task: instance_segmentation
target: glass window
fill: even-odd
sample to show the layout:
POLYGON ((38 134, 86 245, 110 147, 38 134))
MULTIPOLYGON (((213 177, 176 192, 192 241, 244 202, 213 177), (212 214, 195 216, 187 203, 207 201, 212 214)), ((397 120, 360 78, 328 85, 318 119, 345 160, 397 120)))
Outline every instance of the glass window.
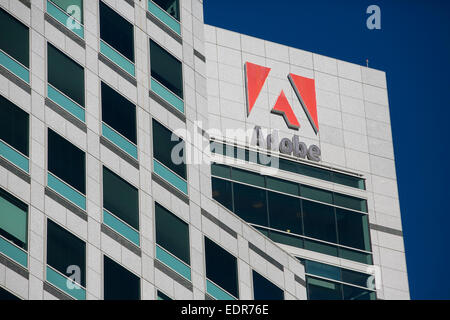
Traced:
POLYGON ((172 299, 168 296, 161 292, 162 291, 157 290, 157 300, 164 300, 169 301, 174 300, 172 299))
POLYGON ((326 205, 305 200, 302 200, 303 210, 304 228, 304 232, 305 236, 306 236, 326 241, 334 243, 337 243, 336 230, 336 223, 334 211, 334 208, 326 205))
POLYGON ((29 68, 29 28, 16 19, 4 10, 5 9, 0 8, 0 49, 2 50, 25 66, 25 67, 29 68))
POLYGON ((346 259, 355 261, 366 264, 373 264, 372 255, 372 254, 344 248, 339 247, 339 257, 346 259))
POLYGON ((231 172, 231 176, 233 180, 261 187, 265 187, 265 181, 264 176, 262 176, 257 173, 256 173, 249 171, 232 168, 231 172))
POLYGON ((139 203, 138 190, 133 186, 117 175, 105 167, 103 167, 103 207, 137 230, 139 230, 139 203))
POLYGON ((85 270, 86 264, 86 243, 65 229, 50 220, 47 220, 47 264, 61 273, 67 276, 71 275, 67 273, 69 266, 77 266, 80 270, 80 284, 85 287, 86 274, 85 270))
POLYGON ((177 59, 170 54, 164 49, 156 43, 150 39, 150 55, 151 73, 151 77, 155 79, 178 96, 178 97, 183 98, 183 88, 182 67, 182 63, 177 59))
POLYGON ((310 277, 307 277, 307 286, 308 300, 342 300, 342 285, 340 284, 329 281, 327 281, 310 277))
POLYGON ((74 6, 78 7, 77 9, 72 16, 80 22, 83 23, 83 0, 50 0, 59 7, 65 12, 71 15, 74 10, 72 6, 74 6), (78 12, 80 16, 79 18, 78 16, 78 12))
POLYGON ((238 286, 238 282, 237 261, 235 257, 212 241, 205 237, 205 249, 206 271, 206 277, 237 298, 239 297, 238 286))
POLYGON ((300 195, 305 198, 331 204, 333 203, 333 194, 332 192, 304 185, 300 185, 300 195))
POLYGON ((365 189, 365 186, 364 179, 359 178, 335 172, 333 172, 332 177, 333 182, 340 184, 349 186, 355 188, 361 189, 365 189))
POLYGON ((342 245, 359 249, 363 250, 370 251, 370 243, 369 230, 368 219, 367 215, 361 214, 355 212, 349 211, 342 209, 336 209, 337 225, 338 226, 339 242, 342 245))
POLYGON ((317 241, 306 239, 304 239, 304 247, 305 249, 325 254, 333 256, 338 256, 338 247, 334 245, 332 245, 317 241))
POLYGON ((305 260, 305 272, 311 274, 322 277, 334 280, 341 281, 341 268, 309 260, 305 260))
POLYGON ((279 243, 296 247, 301 248, 305 247, 304 246, 304 239, 293 235, 285 234, 287 233, 278 232, 271 230, 267 232, 266 236, 267 236, 272 240, 278 243, 279 243))
POLYGON ((190 257, 189 226, 183 221, 157 203, 155 204, 156 243, 189 265, 190 263, 190 257))
POLYGON ((297 172, 300 174, 319 179, 329 181, 331 180, 331 174, 329 171, 319 168, 302 164, 296 164, 297 168, 297 172))
POLYGON ((266 190, 261 189, 236 183, 233 183, 234 207, 235 213, 240 217, 249 223, 251 223, 263 226, 268 226, 268 222, 266 200, 266 190))
POLYGON ((29 154, 29 115, 24 111, 2 96, 0 94, 0 139, 1 139, 28 157, 29 154))
POLYGON ((55 175, 76 189, 83 194, 85 194, 85 153, 60 136, 52 130, 48 128, 48 170, 55 175))
POLYGON ((49 43, 48 42, 47 53, 48 62, 47 60, 48 72, 48 82, 57 89, 72 99, 84 108, 85 102, 85 90, 84 69, 74 61, 49 43))
POLYGON ((351 286, 343 285, 343 290, 344 300, 376 300, 376 293, 372 291, 366 290, 359 288, 351 286))
POLYGON ((212 177, 212 193, 213 199, 214 199, 227 208, 227 209, 232 210, 232 183, 229 181, 224 180, 212 177))
POLYGON ((104 300, 140 300, 140 278, 135 275, 123 267, 106 256, 104 256, 104 300))
POLYGON ((265 278, 255 271, 253 271, 253 282, 254 296, 254 300, 284 300, 284 291, 265 278))
POLYGON ((299 185, 296 183, 279 179, 270 177, 266 177, 266 183, 267 188, 285 193, 287 193, 298 196, 299 194, 299 185))
POLYGON ((4 190, 0 188, 0 235, 27 251, 27 238, 28 222, 28 206, 24 203, 4 190))
POLYGON ((135 144, 137 143, 136 115, 136 106, 103 82, 101 84, 102 115, 102 120, 129 140, 135 144))
POLYGON ((216 176, 230 179, 231 177, 231 167, 230 167, 215 163, 213 163, 211 167, 211 174, 216 176))
POLYGON ((346 269, 341 269, 342 271, 342 281, 345 282, 364 287, 367 287, 373 283, 369 283, 369 279, 371 275, 354 271, 346 269))
POLYGON ((364 212, 367 212, 367 202, 366 200, 353 197, 341 194, 335 193, 334 196, 335 205, 364 212))
POLYGON ((180 137, 177 141, 172 141, 172 132, 168 129, 155 120, 153 119, 152 123, 153 125, 153 154, 156 159, 170 169, 186 180, 186 165, 184 159, 184 142, 180 137), (172 150, 175 148, 181 152, 174 153, 178 158, 178 154, 181 159, 175 159, 180 160, 182 159, 181 163, 177 164, 172 161, 172 150))
POLYGON ((179 0, 151 0, 158 5, 174 18, 179 21, 180 21, 179 7, 179 0))
POLYGON ((269 222, 271 228, 294 233, 299 235, 303 234, 302 221, 301 208, 300 203, 300 199, 293 197, 269 191, 268 193, 269 213, 269 222))
POLYGON ((133 25, 100 0, 100 38, 103 40, 132 62, 134 62, 134 38, 133 25))

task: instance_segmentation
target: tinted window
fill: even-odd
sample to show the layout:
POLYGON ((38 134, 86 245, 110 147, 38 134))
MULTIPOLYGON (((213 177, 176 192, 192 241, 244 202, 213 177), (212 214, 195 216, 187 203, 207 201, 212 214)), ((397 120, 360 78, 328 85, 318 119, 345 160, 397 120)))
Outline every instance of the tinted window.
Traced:
POLYGON ((294 233, 299 234, 303 234, 302 223, 301 209, 300 204, 300 199, 293 197, 273 192, 268 192, 269 212, 269 217, 270 227, 276 229, 280 230, 294 233))
POLYGON ((85 195, 85 153, 57 134, 53 131, 49 129, 48 132, 48 170, 55 175, 85 195))
POLYGON ((336 213, 338 229, 339 239, 339 243, 346 246, 360 249, 370 251, 370 244, 369 231, 368 220, 367 215, 357 213, 341 209, 336 209, 336 213))
POLYGON ((47 58, 48 58, 47 64, 48 68, 48 82, 60 91, 72 99, 80 105, 84 107, 85 103, 85 94, 84 69, 79 65, 48 42, 47 58))
POLYGON ((189 229, 188 225, 183 221, 155 202, 156 236, 156 243, 183 261, 187 264, 190 264, 190 260, 189 229))
POLYGON ((227 209, 232 210, 232 186, 231 188, 232 183, 229 181, 224 180, 216 178, 212 178, 212 193, 213 199, 214 199, 227 208, 227 209))
POLYGON ((157 44, 154 41, 150 40, 150 54, 151 72, 151 76, 181 98, 183 98, 183 88, 182 69, 182 65, 180 61, 174 57, 161 47, 157 44))
POLYGON ((0 235, 27 251, 27 239, 28 217, 28 206, 24 203, 4 190, 0 188, 0 235))
POLYGON ((50 220, 48 220, 47 227, 47 264, 68 277, 71 274, 67 274, 67 268, 74 265, 79 267, 81 271, 80 278, 81 276, 81 285, 85 287, 85 277, 86 279, 85 268, 86 261, 85 254, 85 242, 81 240, 66 230, 50 220))
POLYGON ((364 287, 367 287, 368 285, 372 285, 372 281, 368 281, 371 276, 371 275, 345 269, 342 269, 342 281, 364 287))
POLYGON ((238 285, 237 262, 235 257, 209 239, 205 237, 205 249, 206 271, 206 277, 236 297, 239 298, 238 285))
POLYGON ((154 2, 158 5, 177 20, 179 21, 180 20, 179 11, 179 0, 151 0, 154 2))
POLYGON ((23 24, 9 14, 4 10, 0 7, 0 48, 12 57, 28 68, 29 68, 29 31, 28 27, 23 24))
POLYGON ((152 123, 153 125, 153 154, 155 158, 167 167, 179 175, 186 180, 186 168, 185 161, 183 161, 179 164, 175 164, 171 158, 172 150, 176 145, 178 150, 181 152, 176 154, 184 158, 184 142, 180 137, 180 140, 174 141, 171 140, 172 132, 155 120, 153 119, 152 123), (178 144, 182 143, 182 148, 178 148, 178 144))
POLYGON ((257 188, 236 183, 233 184, 234 205, 234 209, 236 214, 247 222, 263 226, 268 226, 268 222, 266 200, 266 191, 262 189, 257 188))
POLYGON ((56 4, 59 7, 65 12, 69 13, 76 19, 83 23, 83 0, 52 0, 52 2, 56 4), (74 12, 74 10, 73 6, 75 6, 79 8, 80 9, 74 12), (78 12, 80 15, 80 17, 77 16, 78 12))
POLYGON ((214 163, 213 163, 211 167, 211 174, 217 176, 226 178, 230 178, 231 176, 231 169, 230 167, 214 163))
POLYGON ((19 151, 27 156, 29 155, 29 115, 24 111, 0 95, 0 139, 1 139, 19 151))
POLYGON ((131 141, 136 144, 137 143, 136 132, 136 109, 135 105, 104 83, 102 81, 101 86, 102 112, 102 120, 107 124, 131 141))
POLYGON ((108 257, 104 256, 104 300, 140 300, 140 278, 130 272, 119 264, 115 262, 108 257))
POLYGON ((336 235, 336 223, 335 219, 334 208, 329 206, 305 200, 302 200, 303 208, 304 230, 305 236, 306 236, 326 241, 335 243, 337 242, 336 235))
POLYGON ((329 191, 324 190, 308 186, 302 185, 300 187, 300 194, 302 197, 318 201, 332 204, 333 202, 333 193, 329 191))
POLYGON ((138 190, 123 179, 105 167, 103 167, 103 207, 130 225, 137 230, 139 230, 139 203, 138 190))
POLYGON ((342 285, 333 282, 307 277, 307 282, 308 300, 342 300, 342 285))
POLYGON ((239 181, 244 183, 262 187, 265 187, 265 181, 264 176, 262 176, 256 173, 244 170, 236 169, 237 168, 232 168, 231 175, 232 179, 236 181, 239 181))
POLYGON ((284 193, 287 193, 298 196, 299 194, 299 185, 296 183, 291 182, 283 180, 270 177, 266 177, 267 188, 270 189, 280 191, 284 193))
POLYGON ((172 299, 160 291, 158 289, 157 294, 157 299, 160 300, 165 300, 167 301, 174 300, 172 299))
POLYGON ((305 260, 305 272, 311 274, 318 276, 335 280, 340 281, 341 279, 341 269, 338 267, 333 266, 325 264, 307 260, 306 262, 305 260))
POLYGON ((335 196, 335 204, 338 206, 344 207, 360 211, 367 212, 367 202, 366 200, 353 197, 341 194, 336 193, 335 196))
POLYGON ((100 2, 100 37, 111 46, 131 61, 134 61, 134 40, 133 25, 101 1, 100 2))
POLYGON ((259 274, 253 270, 253 278, 254 300, 284 300, 284 293, 281 289, 265 278, 259 274))
POLYGON ((343 291, 344 299, 347 300, 375 300, 376 296, 375 292, 370 291, 355 287, 351 286, 343 285, 343 291))

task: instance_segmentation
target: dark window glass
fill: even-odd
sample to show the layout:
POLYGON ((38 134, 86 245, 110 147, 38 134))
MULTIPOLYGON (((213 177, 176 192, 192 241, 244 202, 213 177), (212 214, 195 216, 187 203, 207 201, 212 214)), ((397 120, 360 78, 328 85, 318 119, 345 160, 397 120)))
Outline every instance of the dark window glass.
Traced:
POLYGON ((1 287, 0 288, 0 301, 11 301, 20 300, 20 298, 19 298, 13 294, 6 290, 1 287))
POLYGON ((183 87, 182 70, 182 66, 181 62, 170 54, 160 46, 154 42, 155 41, 150 40, 150 56, 151 72, 151 76, 181 98, 183 98, 183 87))
POLYGON ((28 27, 23 24, 5 11, 0 7, 0 49, 2 50, 25 66, 25 67, 29 68, 29 31, 28 27))
POLYGON ((140 300, 140 278, 135 275, 120 265, 104 255, 104 300, 140 300))
POLYGON ((305 249, 325 254, 333 256, 338 256, 338 250, 337 246, 324 243, 307 239, 305 239, 304 242, 304 247, 305 249))
POLYGON ((174 299, 171 299, 171 298, 160 291, 158 289, 157 294, 157 299, 159 300, 163 300, 170 301, 174 299))
POLYGON ((101 83, 102 115, 102 120, 125 137, 135 144, 137 143, 136 132, 136 106, 103 82, 101 83))
POLYGON ((48 129, 48 170, 55 175, 76 189, 83 194, 85 194, 85 153, 60 136, 50 129, 48 129))
POLYGON ((206 277, 233 295, 237 298, 239 297, 238 284, 237 261, 235 257, 212 241, 205 237, 205 249, 206 271, 206 277))
POLYGON ((86 261, 86 247, 85 242, 81 240, 68 231, 58 225, 50 220, 47 220, 47 264, 66 276, 70 276, 72 274, 67 274, 67 268, 70 266, 78 266, 81 272, 80 276, 81 284, 84 288, 86 275, 85 271, 86 261))
POLYGON ((124 221, 137 230, 139 230, 139 203, 138 190, 123 179, 105 167, 103 167, 103 207, 124 221))
POLYGON ((158 5, 174 18, 179 21, 180 20, 179 7, 179 0, 151 0, 158 5))
POLYGON ((342 285, 337 283, 332 282, 314 278, 310 277, 307 277, 307 282, 308 300, 342 300, 342 285))
POLYGON ((231 169, 230 167, 215 163, 214 162, 211 166, 211 174, 216 176, 230 179, 231 175, 231 169))
POLYGON ((334 182, 340 184, 346 185, 354 188, 365 189, 365 185, 363 179, 347 175, 335 172, 332 173, 333 181, 334 182))
POLYGON ((270 230, 267 236, 274 241, 278 243, 279 243, 296 247, 301 248, 305 247, 304 246, 304 242, 303 238, 300 238, 296 236, 270 230))
POLYGON ((367 215, 361 214, 355 212, 349 211, 342 209, 336 209, 337 225, 338 226, 339 242, 342 245, 359 249, 363 250, 370 251, 370 244, 369 231, 368 220, 367 215))
POLYGON ((264 187, 265 187, 265 181, 264 176, 262 176, 257 173, 251 172, 249 171, 232 168, 231 172, 231 176, 233 180, 257 186, 264 187))
POLYGON ((269 213, 269 219, 270 227, 276 229, 297 234, 303 234, 302 223, 301 209, 300 204, 300 199, 293 197, 269 191, 268 193, 269 213))
POLYGON ((369 287, 367 286, 372 284, 372 281, 368 281, 371 276, 371 275, 358 272, 346 269, 342 269, 342 281, 345 282, 364 287, 369 287))
POLYGON ((84 108, 85 102, 85 92, 84 69, 70 58, 57 49, 48 42, 47 58, 48 58, 47 66, 48 64, 48 82, 57 89, 72 99, 84 108))
POLYGON ((262 189, 257 188, 236 183, 234 183, 233 186, 234 201, 234 205, 235 213, 240 217, 249 223, 251 223, 263 226, 268 226, 267 212, 266 199, 266 191, 262 189))
POLYGON ((296 183, 275 178, 270 177, 266 177, 266 187, 269 189, 280 191, 284 193, 287 193, 298 196, 299 194, 299 185, 296 183))
POLYGON ((29 115, 24 111, 0 95, 0 139, 1 139, 28 157, 29 154, 29 115))
POLYGON ((300 174, 319 179, 329 181, 331 180, 331 174, 329 171, 319 168, 302 164, 296 164, 297 168, 297 172, 300 174))
POLYGON ((361 252, 344 248, 339 248, 339 257, 346 259, 355 261, 360 262, 366 264, 373 264, 372 255, 373 254, 361 252))
POLYGON ((333 202, 333 194, 332 192, 304 185, 300 185, 300 194, 302 197, 318 201, 332 204, 333 202))
POLYGON ((189 265, 190 263, 190 259, 189 230, 189 226, 183 221, 157 203, 155 203, 156 235, 156 243, 189 265))
POLYGON ((278 287, 255 271, 253 271, 253 282, 254 296, 254 300, 284 300, 284 292, 278 287))
POLYGON ((212 194, 213 198, 227 208, 227 209, 232 210, 232 192, 231 183, 232 182, 212 177, 212 194))
POLYGON ((335 205, 348 208, 360 211, 367 212, 367 202, 366 200, 353 197, 341 194, 339 194, 335 193, 334 197, 335 205))
POLYGON ((184 159, 184 142, 180 137, 179 140, 173 141, 171 140, 172 136, 172 132, 155 120, 153 119, 152 123, 153 125, 153 154, 156 159, 170 169, 176 173, 184 179, 186 179, 186 165, 184 159), (183 161, 179 164, 175 164, 172 160, 171 156, 172 154, 172 150, 175 148, 181 152, 176 152, 176 155, 182 157, 183 161), (181 149, 179 144, 181 143, 181 149))
POLYGON ((335 243, 337 242, 336 233, 336 223, 334 211, 334 208, 329 206, 305 200, 302 201, 303 208, 304 230, 305 237, 306 236, 330 242, 335 243))
POLYGON ((4 190, 0 188, 0 235, 27 251, 27 238, 28 222, 28 206, 24 203, 4 190))
POLYGON ((101 1, 100 2, 100 38, 103 40, 131 61, 134 62, 134 38, 133 25, 101 1))
POLYGON ((343 285, 343 290, 344 300, 375 300, 376 296, 375 292, 366 290, 359 288, 351 286, 343 285))
POLYGON ((83 23, 83 0, 52 0, 52 2, 56 4, 59 7, 65 12, 71 15, 80 22, 83 23), (74 11, 73 7, 70 6, 75 6, 79 8, 79 11, 74 11), (77 16, 78 12, 80 15, 80 17, 77 16))
POLYGON ((305 272, 314 275, 334 280, 341 281, 341 268, 321 263, 313 261, 306 260, 305 263, 305 272))

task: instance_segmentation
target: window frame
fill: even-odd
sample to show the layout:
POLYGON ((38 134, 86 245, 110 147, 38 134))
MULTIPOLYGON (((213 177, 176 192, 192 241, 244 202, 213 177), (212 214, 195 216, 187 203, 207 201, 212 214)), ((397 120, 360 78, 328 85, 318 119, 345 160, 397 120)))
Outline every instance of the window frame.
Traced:
MULTIPOLYGON (((178 98, 185 104, 185 96, 186 88, 184 76, 184 65, 182 60, 181 60, 170 51, 167 47, 163 45, 152 37, 148 36, 148 40, 149 58, 148 62, 149 62, 148 70, 149 74, 149 78, 148 82, 150 90, 152 90, 151 87, 151 80, 153 79, 175 96, 178 98), (152 76, 151 49, 150 51, 151 42, 153 42, 161 48, 169 55, 179 62, 180 62, 181 68, 181 81, 182 97, 181 97, 169 88, 167 87, 158 80, 153 77, 152 76)), ((180 112, 181 113, 182 112, 178 110, 178 112, 180 112)), ((185 114, 185 111, 184 113, 181 114, 185 114)))
MULTIPOLYGON (((4 53, 11 57, 22 66, 28 70, 30 73, 31 65, 31 47, 32 49, 31 42, 31 26, 29 25, 14 13, 7 9, 2 7, 1 9, 2 9, 8 14, 16 20, 23 25, 28 28, 28 67, 22 63, 14 57, 0 48, 4 53)), ((30 78, 30 82, 27 84, 30 84, 31 80, 30 78)))
MULTIPOLYGON (((177 19, 170 14, 157 3, 155 1, 151 0, 148 0, 150 1, 160 9, 166 13, 166 14, 179 23, 180 23, 180 27, 182 22, 181 5, 181 0, 178 0, 178 9, 179 19, 177 19)), ((148 1, 147 2, 147 11, 151 12, 150 11, 148 7, 148 1)), ((181 29, 182 31, 182 26, 181 29)))

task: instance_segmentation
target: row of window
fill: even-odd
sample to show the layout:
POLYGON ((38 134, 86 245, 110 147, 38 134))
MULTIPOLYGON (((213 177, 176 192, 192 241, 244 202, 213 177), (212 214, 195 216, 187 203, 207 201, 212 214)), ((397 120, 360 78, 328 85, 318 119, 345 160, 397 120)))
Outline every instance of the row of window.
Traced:
MULTIPOLYGON (((343 185, 364 190, 366 189, 365 184, 365 179, 346 174, 340 173, 330 170, 313 166, 273 155, 270 155, 273 160, 274 161, 278 162, 279 169, 289 172, 304 175, 310 177, 343 185)), ((210 147, 212 153, 262 165, 268 166, 269 165, 266 160, 267 154, 231 145, 225 144, 215 141, 211 141, 210 147)))
MULTIPOLYGON (((47 49, 47 75, 48 83, 47 96, 66 111, 84 122, 85 118, 85 72, 83 67, 48 42, 47 49)), ((100 1, 99 7, 100 25, 100 53, 113 63, 135 78, 134 26, 106 4, 100 1)), ((183 98, 183 86, 182 63, 157 43, 150 39, 150 57, 151 89, 180 112, 184 113, 183 98)), ((0 7, 0 64, 29 83, 29 41, 29 28, 0 7)), ((126 119, 126 129, 120 125, 112 128, 122 134, 121 129, 129 134, 124 136, 131 141, 135 141, 135 133, 136 129, 135 120, 136 116, 131 107, 126 108, 122 112, 126 119)), ((53 14, 58 17, 58 10, 74 10, 73 6, 82 6, 82 1, 53 1, 47 0, 47 10, 51 4, 56 8, 53 14)), ((178 1, 157 1, 166 8, 178 7, 178 1)), ((71 24, 68 20, 64 20, 64 28, 71 24)), ((129 104, 125 99, 120 99, 120 103, 129 104)), ((115 108, 120 110, 120 105, 115 108)), ((77 30, 74 26, 71 30, 77 30)))
POLYGON ((298 184, 292 182, 261 175, 251 172, 222 165, 212 164, 212 195, 214 199, 249 223, 273 240, 280 243, 307 249, 364 263, 372 264, 369 226, 367 214, 355 210, 355 205, 366 208, 364 200, 298 184))
MULTIPOLYGON (((47 219, 46 281, 76 298, 85 299, 86 275, 86 243, 64 228, 51 220, 47 219), (72 288, 67 283, 67 278, 74 281, 72 288)), ((159 204, 155 202, 155 222, 156 258, 161 262, 190 281, 191 279, 190 262, 189 225, 181 219, 159 204)), ((4 190, 0 189, 0 229, 1 253, 18 262, 20 253, 24 253, 27 261, 27 236, 28 206, 4 190)), ((214 242, 205 237, 205 261, 207 281, 207 293, 215 299, 235 299, 239 297, 237 259, 214 242)), ((104 299, 140 299, 140 279, 135 275, 117 263, 105 256, 104 261, 104 299)), ((126 213, 137 207, 137 192, 131 192, 126 183, 105 168, 104 175, 108 177, 108 186, 105 192, 105 206, 117 212, 126 206, 126 213)), ((255 299, 283 299, 284 295, 283 291, 255 271, 253 274, 255 299)), ((128 221, 137 225, 138 221, 128 221)))

